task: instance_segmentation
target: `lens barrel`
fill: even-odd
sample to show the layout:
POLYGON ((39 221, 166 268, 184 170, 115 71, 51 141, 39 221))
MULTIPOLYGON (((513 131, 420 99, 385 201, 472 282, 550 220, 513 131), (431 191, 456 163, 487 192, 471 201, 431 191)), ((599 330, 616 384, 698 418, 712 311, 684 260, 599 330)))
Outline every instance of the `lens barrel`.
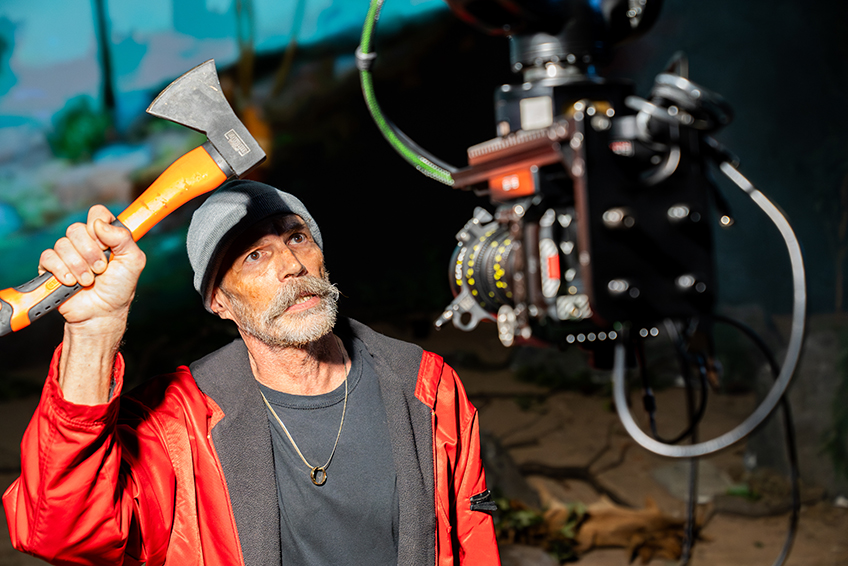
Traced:
POLYGON ((451 288, 455 296, 461 292, 463 287, 467 288, 471 295, 482 308, 490 312, 496 312, 502 304, 514 305, 511 287, 514 274, 514 252, 519 244, 515 240, 511 239, 505 226, 492 222, 476 240, 459 243, 453 255, 450 266, 450 276, 451 288))

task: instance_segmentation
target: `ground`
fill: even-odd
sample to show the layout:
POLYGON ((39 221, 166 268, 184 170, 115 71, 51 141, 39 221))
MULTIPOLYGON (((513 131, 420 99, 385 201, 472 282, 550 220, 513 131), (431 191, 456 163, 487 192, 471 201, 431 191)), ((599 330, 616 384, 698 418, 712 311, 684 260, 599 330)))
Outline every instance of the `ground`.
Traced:
MULTIPOLYGON (((450 327, 415 339, 406 324, 374 324, 377 330, 414 341, 454 361, 470 396, 480 410, 481 428, 495 436, 518 464, 536 462, 554 466, 584 466, 610 438, 610 450, 592 467, 596 471, 612 465, 624 451, 622 463, 596 475, 605 488, 638 507, 650 496, 665 513, 683 517, 684 504, 654 477, 673 469, 673 462, 642 450, 622 431, 607 394, 587 395, 570 391, 551 393, 543 388, 516 380, 506 361, 510 353, 499 344, 494 328, 484 326, 471 333, 462 333, 450 327), (464 363, 469 352, 486 364, 464 363)), ((703 532, 705 539, 696 545, 691 565, 751 566, 770 565, 780 553, 788 525, 788 515, 754 518, 715 512, 703 532)), ((798 566, 835 566, 848 564, 848 509, 834 506, 830 497, 803 507, 796 539, 787 564, 798 566)), ((38 400, 36 395, 0 403, 0 428, 5 431, 0 440, 0 488, 5 489, 17 475, 19 441, 38 400)), ((700 433, 706 439, 729 429, 750 413, 755 400, 749 395, 712 396, 700 433)), ((593 503, 599 496, 587 483, 571 480, 556 480, 535 476, 527 479, 537 490, 563 501, 593 503)), ((660 430, 671 430, 684 420, 684 408, 680 391, 669 389, 658 394, 660 430)), ((725 478, 736 479, 742 473, 744 448, 741 444, 708 459, 709 469, 725 478)), ((630 560, 624 549, 594 549, 580 558, 578 564, 585 566, 625 566, 630 560)), ((6 529, 0 529, 0 563, 4 566, 25 566, 42 562, 12 550, 6 529)), ((675 564, 655 559, 652 564, 675 564)))

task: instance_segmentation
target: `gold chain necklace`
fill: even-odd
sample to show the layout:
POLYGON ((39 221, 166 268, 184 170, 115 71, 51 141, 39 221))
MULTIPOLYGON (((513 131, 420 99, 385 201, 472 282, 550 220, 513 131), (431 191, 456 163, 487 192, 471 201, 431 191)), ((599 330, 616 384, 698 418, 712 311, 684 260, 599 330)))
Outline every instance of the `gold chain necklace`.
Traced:
POLYGON ((347 376, 349 368, 342 349, 337 341, 336 344, 342 357, 345 374, 345 393, 342 416, 336 439, 331 453, 326 463, 322 466, 311 466, 302 453, 285 425, 268 401, 261 389, 260 390, 263 400, 279 424, 301 459, 310 469, 310 477, 313 483, 317 486, 324 485, 327 479, 327 468, 330 464, 336 450, 344 422, 348 397, 348 381, 347 376))

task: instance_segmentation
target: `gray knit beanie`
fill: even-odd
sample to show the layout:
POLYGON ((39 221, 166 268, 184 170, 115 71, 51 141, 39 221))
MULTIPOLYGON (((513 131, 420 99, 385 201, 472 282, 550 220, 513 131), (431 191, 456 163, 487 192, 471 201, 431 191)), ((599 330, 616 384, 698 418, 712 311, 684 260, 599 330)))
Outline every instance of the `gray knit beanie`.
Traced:
POLYGON ((276 215, 295 214, 301 217, 308 226, 317 245, 323 250, 323 244, 319 228, 301 201, 292 195, 265 184, 249 180, 235 180, 224 184, 211 195, 193 214, 187 236, 187 250, 190 263, 194 272, 194 286, 203 299, 204 305, 211 312, 210 306, 211 292, 228 247, 237 236, 263 219, 276 215))

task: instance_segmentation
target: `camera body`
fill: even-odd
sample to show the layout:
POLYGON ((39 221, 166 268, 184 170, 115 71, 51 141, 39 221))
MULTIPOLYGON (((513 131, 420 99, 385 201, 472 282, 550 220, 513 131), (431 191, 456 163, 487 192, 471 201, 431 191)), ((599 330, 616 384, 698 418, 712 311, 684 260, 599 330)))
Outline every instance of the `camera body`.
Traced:
MULTIPOLYGON (((666 318, 692 318, 712 311, 716 295, 711 225, 716 194, 707 166, 718 145, 705 135, 730 122, 730 108, 717 96, 687 80, 684 60, 657 78, 649 100, 635 97, 631 83, 601 79, 593 75, 593 64, 607 52, 610 30, 622 27, 603 19, 621 14, 620 5, 641 6, 645 17, 649 2, 541 2, 547 9, 574 16, 561 18, 561 32, 531 30, 510 37, 513 70, 523 73, 523 83, 499 87, 494 95, 497 137, 468 149, 469 166, 454 173, 455 185, 488 196, 495 208, 492 213, 480 208, 457 235, 458 244, 449 268, 454 299, 436 323, 437 328, 449 321, 466 331, 483 321, 497 322, 500 340, 506 345, 536 339, 556 343, 576 343, 598 352, 610 351, 624 323, 644 336, 657 333, 656 324, 666 318)), ((656 17, 653 11, 630 30, 641 31, 656 17)), ((598 365, 607 366, 608 355, 595 357, 598 365)))

